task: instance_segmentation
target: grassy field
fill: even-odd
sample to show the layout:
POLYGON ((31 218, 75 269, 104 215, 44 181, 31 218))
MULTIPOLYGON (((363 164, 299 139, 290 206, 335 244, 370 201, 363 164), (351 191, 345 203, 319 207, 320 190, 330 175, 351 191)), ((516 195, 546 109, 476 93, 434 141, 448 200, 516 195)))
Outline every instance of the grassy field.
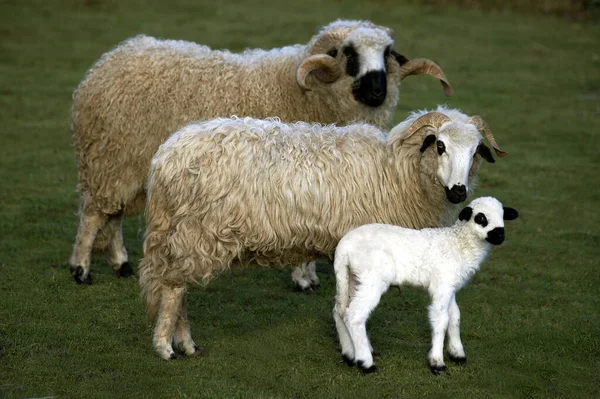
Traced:
MULTIPOLYGON (((325 397, 600 398, 600 298, 600 217, 598 134, 600 127, 600 26, 596 22, 582 22, 554 17, 415 6, 389 1, 247 1, 244 5, 198 0, 161 1, 75 0, 47 1, 1 0, 0 13, 0 398, 56 397, 274 397, 325 397), (76 168, 69 128, 69 113, 72 92, 92 62, 121 40, 139 33, 191 40, 222 48, 271 47, 307 41, 319 26, 338 18, 369 19, 397 30, 397 49, 408 57, 430 57, 442 65, 455 90, 455 97, 445 99, 436 80, 422 77, 410 78, 403 83, 396 120, 402 120, 409 110, 445 103, 484 117, 510 157, 482 167, 477 195, 493 195, 521 212, 521 218, 507 226, 508 243, 493 252, 478 275, 457 297, 462 311, 462 334, 469 361, 464 367, 450 364, 447 376, 432 376, 425 362, 430 340, 426 313, 427 295, 418 289, 390 290, 376 310, 369 325, 371 339, 378 352, 379 373, 366 376, 340 362, 331 312, 335 287, 331 266, 321 265, 322 288, 313 297, 294 292, 287 270, 265 269, 231 270, 205 289, 195 288, 190 292, 190 316, 196 341, 209 349, 207 357, 164 363, 154 354, 136 279, 115 279, 103 256, 97 256, 93 265, 94 286, 76 286, 66 267, 77 225, 76 168)), ((141 256, 143 218, 127 219, 124 232, 131 260, 137 264, 141 256)))

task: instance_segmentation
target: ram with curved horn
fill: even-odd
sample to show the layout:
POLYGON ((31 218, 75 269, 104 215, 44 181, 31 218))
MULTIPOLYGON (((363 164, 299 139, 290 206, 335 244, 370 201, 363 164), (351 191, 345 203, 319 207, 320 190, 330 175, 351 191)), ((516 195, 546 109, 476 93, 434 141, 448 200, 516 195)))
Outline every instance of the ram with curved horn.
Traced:
POLYGON ((155 39, 144 35, 131 38, 104 55, 92 66, 74 94, 71 124, 79 170, 79 189, 81 196, 79 228, 69 265, 77 283, 90 283, 90 258, 92 247, 109 251, 109 260, 115 272, 122 277, 133 274, 120 230, 123 217, 141 211, 145 205, 147 172, 151 157, 168 136, 191 121, 236 115, 260 118, 277 117, 284 121, 307 121, 343 125, 361 120, 385 130, 391 121, 398 101, 398 84, 401 78, 401 66, 392 53, 394 42, 390 29, 364 21, 336 21, 322 29, 309 43, 268 50, 255 49, 238 53, 216 50, 191 42, 155 39))
POLYGON ((190 124, 173 135, 160 148, 152 160, 149 173, 144 256, 140 266, 140 280, 149 318, 155 322, 154 345, 161 359, 175 358, 175 349, 188 356, 202 353, 191 338, 185 303, 188 285, 201 282, 207 285, 215 274, 234 265, 246 265, 234 259, 253 259, 264 265, 286 266, 310 261, 319 255, 332 256, 338 241, 351 229, 368 223, 383 223, 415 228, 448 226, 454 222, 460 210, 457 198, 460 194, 452 185, 463 184, 465 196, 471 191, 483 159, 492 163, 493 159, 477 127, 461 112, 440 107, 432 113, 422 112, 414 114, 386 135, 374 126, 366 124, 352 124, 344 127, 301 122, 283 123, 278 120, 260 120, 249 118, 222 118, 190 124))

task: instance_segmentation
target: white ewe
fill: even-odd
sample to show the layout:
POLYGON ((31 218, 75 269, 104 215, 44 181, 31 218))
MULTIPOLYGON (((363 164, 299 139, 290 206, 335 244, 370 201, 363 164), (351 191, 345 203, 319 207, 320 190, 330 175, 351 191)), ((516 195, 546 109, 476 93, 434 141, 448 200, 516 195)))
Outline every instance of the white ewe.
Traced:
MULTIPOLYGON (((196 352, 186 317, 185 296, 188 284, 200 282, 207 284, 216 272, 228 268, 234 259, 253 259, 262 264, 286 265, 309 261, 323 255, 332 256, 338 242, 349 230, 363 224, 377 222, 419 227, 446 225, 458 214, 458 203, 467 197, 469 179, 474 179, 483 157, 492 162, 491 152, 483 143, 477 126, 483 126, 479 117, 470 118, 458 111, 439 108, 437 112, 420 112, 390 132, 388 138, 373 125, 359 124, 340 127, 299 122, 287 124, 274 120, 238 119, 219 119, 188 125, 166 141, 153 157, 149 171, 144 257, 140 266, 140 283, 146 299, 149 319, 156 322, 154 344, 160 356, 165 359, 174 356, 172 341, 184 354, 191 355, 196 352), (445 151, 434 151, 429 148, 435 142, 444 144, 445 151)), ((493 140, 488 129, 485 134, 493 140)))
POLYGON ((453 226, 416 230, 385 224, 371 224, 362 226, 351 231, 341 239, 335 253, 334 267, 336 276, 337 288, 336 302, 333 313, 340 342, 343 359, 351 365, 356 363, 365 373, 376 370, 372 355, 372 349, 366 333, 366 321, 379 302, 381 296, 390 286, 407 284, 427 288, 432 300, 429 310, 429 318, 432 330, 432 345, 428 358, 430 369, 436 374, 443 373, 446 369, 443 357, 444 337, 447 331, 449 340, 447 350, 451 360, 458 362, 467 361, 460 337, 460 313, 455 298, 456 292, 463 287, 478 269, 489 251, 491 244, 500 245, 504 240, 504 220, 513 220, 519 215, 513 208, 503 207, 499 201, 491 197, 477 198, 460 212, 459 219, 453 226))

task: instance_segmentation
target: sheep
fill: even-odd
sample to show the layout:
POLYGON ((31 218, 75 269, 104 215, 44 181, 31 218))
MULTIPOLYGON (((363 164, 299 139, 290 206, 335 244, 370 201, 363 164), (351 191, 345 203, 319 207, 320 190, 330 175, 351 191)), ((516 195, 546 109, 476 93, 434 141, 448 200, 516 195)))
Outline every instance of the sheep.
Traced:
POLYGON ((429 309, 429 318, 432 331, 432 346, 428 356, 429 367, 434 374, 444 373, 447 369, 443 357, 444 337, 447 331, 449 341, 447 351, 451 360, 462 364, 467 359, 460 337, 460 312, 455 299, 456 292, 463 287, 478 269, 490 250, 491 245, 500 245, 505 239, 504 221, 518 218, 518 213, 514 208, 505 207, 494 197, 482 197, 474 200, 460 212, 457 222, 450 227, 432 228, 417 230, 386 224, 370 224, 361 226, 351 231, 342 238, 336 248, 334 266, 337 290, 333 314, 342 352, 342 358, 350 365, 357 364, 366 374, 376 370, 372 355, 372 348, 366 332, 366 321, 379 302, 382 294, 392 285, 398 286, 407 284, 426 288, 431 298, 429 309))
POLYGON ((184 355, 194 355, 199 350, 192 340, 186 312, 186 285, 199 282, 206 285, 217 272, 227 269, 236 258, 242 265, 252 259, 263 265, 299 264, 323 255, 331 257, 339 240, 350 230, 363 224, 376 222, 418 227, 441 226, 458 212, 458 204, 467 197, 469 178, 473 182, 483 159, 494 162, 489 148, 483 144, 480 128, 496 148, 492 134, 480 117, 470 118, 458 111, 439 107, 436 112, 419 111, 392 130, 388 136, 370 124, 355 124, 343 127, 301 122, 286 124, 275 119, 223 118, 191 124, 178 131, 163 144, 152 159, 149 172, 144 255, 139 268, 140 283, 149 320, 155 323, 153 342, 159 356, 165 360, 176 357, 171 342, 184 355), (437 142, 437 153, 429 148, 437 142))
POLYGON ((398 99, 400 80, 409 75, 428 74, 440 79, 446 94, 451 96, 452 90, 442 70, 430 60, 416 59, 410 61, 396 52, 393 30, 365 21, 336 21, 325 27, 306 45, 297 45, 269 50, 247 50, 240 54, 214 50, 191 42, 157 39, 142 35, 129 39, 101 57, 91 68, 74 93, 71 129, 73 134, 79 171, 78 188, 81 194, 79 226, 69 265, 76 283, 91 283, 90 258, 92 248, 104 249, 108 246, 110 265, 123 278, 132 274, 121 231, 123 217, 141 212, 145 203, 145 184, 151 157, 171 133, 193 121, 229 116, 278 117, 285 121, 309 121, 344 124, 362 120, 383 128, 391 121, 398 99))

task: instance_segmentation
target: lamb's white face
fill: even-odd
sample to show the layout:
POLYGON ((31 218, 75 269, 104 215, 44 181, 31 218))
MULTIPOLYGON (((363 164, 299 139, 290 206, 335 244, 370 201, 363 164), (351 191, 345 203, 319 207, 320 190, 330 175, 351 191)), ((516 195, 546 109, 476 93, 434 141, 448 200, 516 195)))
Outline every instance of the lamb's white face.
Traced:
POLYGON ((501 245, 505 238, 504 220, 512 220, 518 218, 518 213, 514 208, 505 207, 496 199, 492 197, 483 197, 474 200, 465 208, 460 213, 459 220, 466 221, 470 227, 481 240, 485 240, 494 245, 501 245))

